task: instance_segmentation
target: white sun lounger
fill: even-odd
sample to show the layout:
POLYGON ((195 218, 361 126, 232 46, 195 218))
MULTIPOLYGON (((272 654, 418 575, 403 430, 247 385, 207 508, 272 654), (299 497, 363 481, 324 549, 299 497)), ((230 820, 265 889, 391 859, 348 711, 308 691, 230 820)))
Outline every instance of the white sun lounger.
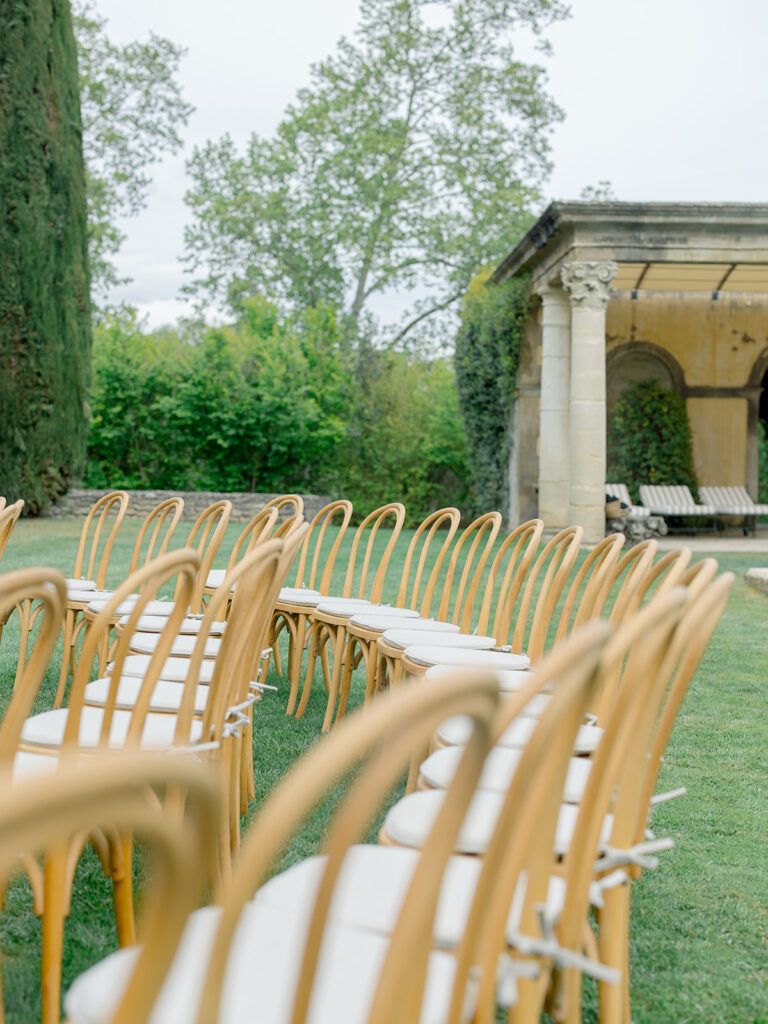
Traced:
POLYGON ((606 493, 606 497, 611 496, 618 498, 621 502, 628 506, 626 514, 623 509, 621 514, 634 518, 645 518, 651 515, 651 510, 643 506, 633 505, 631 501, 627 485, 622 483, 606 483, 605 487, 606 493))
POLYGON ((640 485, 639 491, 642 502, 647 507, 655 514, 670 516, 681 516, 714 517, 717 513, 717 508, 708 504, 697 504, 694 500, 689 488, 683 485, 640 485))

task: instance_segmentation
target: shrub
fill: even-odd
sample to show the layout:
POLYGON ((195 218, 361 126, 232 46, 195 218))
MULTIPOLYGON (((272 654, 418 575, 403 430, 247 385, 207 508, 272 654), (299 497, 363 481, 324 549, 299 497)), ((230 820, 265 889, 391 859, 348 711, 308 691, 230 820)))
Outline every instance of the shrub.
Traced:
POLYGON ((87 427, 87 395, 91 341, 86 236, 85 188, 76 53, 68 3, 53 3, 49 0, 5 0, 0 9, 0 365, 0 408, 3 414, 4 437, 0 452, 0 492, 10 499, 25 498, 27 512, 36 513, 46 506, 83 468, 87 427))
POLYGON ((624 391, 617 402, 608 432, 607 473, 609 479, 626 482, 633 501, 639 501, 639 484, 688 485, 698 499, 698 485, 693 466, 691 431, 684 399, 653 380, 638 383, 624 391))
POLYGON ((499 284, 488 284, 488 272, 482 272, 473 280, 463 302, 454 360, 461 413, 472 454, 473 505, 476 512, 497 508, 506 514, 508 507, 508 472, 511 438, 510 428, 514 404, 523 323, 529 304, 528 277, 516 277, 499 284))

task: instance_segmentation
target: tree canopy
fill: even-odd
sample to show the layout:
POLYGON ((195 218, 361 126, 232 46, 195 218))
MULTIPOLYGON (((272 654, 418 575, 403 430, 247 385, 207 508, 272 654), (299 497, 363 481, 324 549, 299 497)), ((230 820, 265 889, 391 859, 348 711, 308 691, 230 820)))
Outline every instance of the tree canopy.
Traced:
POLYGON ((151 33, 148 41, 117 45, 108 38, 105 29, 106 21, 96 15, 91 2, 76 3, 73 18, 78 55, 84 150, 87 175, 88 228, 92 287, 95 295, 104 296, 111 285, 121 283, 112 260, 126 235, 118 228, 118 219, 137 214, 145 205, 147 190, 151 180, 147 169, 167 154, 180 150, 182 143, 179 131, 194 109, 183 100, 176 73, 185 50, 168 40, 151 33))
POLYGON ((192 279, 187 289, 201 300, 238 309, 245 297, 262 293, 277 297, 291 308, 334 300, 354 328, 370 310, 372 300, 383 293, 413 291, 413 305, 398 327, 397 337, 462 296, 476 268, 504 256, 526 227, 548 169, 548 132, 561 113, 546 93, 544 68, 518 60, 514 40, 520 30, 532 31, 545 51, 541 30, 568 12, 559 0, 362 0, 358 27, 353 39, 341 38, 334 54, 311 68, 311 86, 300 91, 270 140, 253 135, 242 155, 228 135, 195 151, 187 167, 193 181, 186 198, 194 219, 186 234, 186 259, 192 279))

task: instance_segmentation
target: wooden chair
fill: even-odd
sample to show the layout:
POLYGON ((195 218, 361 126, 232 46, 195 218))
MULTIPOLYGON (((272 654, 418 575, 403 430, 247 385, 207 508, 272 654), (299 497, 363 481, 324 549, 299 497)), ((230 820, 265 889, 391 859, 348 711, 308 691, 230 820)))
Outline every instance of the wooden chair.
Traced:
MULTIPOLYGON (((395 603, 397 609, 412 609, 416 615, 407 622, 414 623, 429 618, 444 563, 460 521, 459 510, 451 507, 438 510, 427 516, 414 532, 407 549, 395 603), (429 568, 429 555, 439 545, 429 568)), ((376 608, 367 611, 353 624, 349 615, 345 629, 347 641, 344 645, 339 716, 346 713, 352 675, 362 659, 365 669, 365 699, 369 699, 381 681, 377 678, 378 661, 377 638, 382 635, 392 615, 381 615, 376 608)))
POLYGON ((484 651, 470 636, 467 644, 451 646, 451 640, 407 646, 401 656, 403 672, 414 675, 424 674, 429 668, 444 665, 471 665, 502 670, 523 670, 541 659, 557 607, 577 559, 583 533, 581 527, 569 527, 556 534, 539 552, 525 579, 525 585, 515 593, 504 596, 502 619, 512 634, 507 650, 496 650, 496 637, 487 637, 484 651))
POLYGON ((269 644, 272 650, 278 675, 282 674, 278 642, 280 634, 285 630, 288 635, 288 672, 290 688, 286 714, 294 714, 300 680, 302 654, 307 645, 309 633, 309 614, 322 597, 329 594, 338 551, 352 515, 352 503, 346 500, 338 500, 325 505, 311 521, 300 552, 295 581, 293 587, 284 587, 278 598, 272 623, 269 644), (332 540, 327 531, 336 524, 336 536, 332 540))
POLYGON ((327 600, 319 604, 311 611, 308 644, 308 662, 304 685, 296 717, 303 717, 309 699, 317 658, 321 659, 328 686, 328 698, 323 727, 324 733, 330 729, 339 693, 345 634, 344 629, 350 613, 371 603, 379 602, 391 557, 405 518, 405 507, 399 503, 389 503, 369 513, 358 526, 353 539, 341 597, 327 600), (379 529, 390 526, 391 535, 381 555, 376 557, 375 546, 379 529), (334 666, 333 674, 329 668, 329 646, 334 666), (377 566, 371 580, 371 568, 375 562, 377 566))
POLYGON ((229 571, 236 565, 240 558, 247 554, 256 546, 271 538, 275 532, 275 528, 278 521, 278 509, 273 506, 265 506, 248 521, 236 539, 233 546, 224 569, 210 569, 206 579, 203 593, 209 598, 220 587, 229 571))
MULTIPOLYGON (((501 514, 497 512, 490 512, 482 515, 469 524, 458 537, 451 551, 435 620, 428 620, 438 631, 470 632, 483 575, 502 524, 501 514), (458 576, 458 582, 455 594, 453 587, 458 576)), ((388 678, 390 685, 396 685, 402 678, 401 660, 404 649, 398 644, 392 643, 385 638, 386 629, 376 641, 379 663, 377 674, 379 679, 388 678)), ((371 620, 363 619, 363 612, 358 619, 369 625, 371 620)), ((378 625, 386 624, 382 618, 378 625)), ((391 628, 393 624, 387 622, 387 628, 391 628)), ((428 624, 422 621, 422 627, 428 624)))
MULTIPOLYGON (((167 550, 183 512, 184 502, 181 497, 171 497, 161 502, 151 510, 143 522, 135 541, 128 572, 130 574, 167 550)), ((69 584, 67 610, 64 623, 62 664, 59 682, 59 703, 62 697, 67 678, 74 666, 77 642, 88 621, 86 611, 91 601, 109 599, 110 591, 89 589, 78 591, 75 585, 69 584)), ((99 672, 103 673, 108 657, 110 637, 108 633, 104 638, 104 645, 99 657, 99 672)), ((118 623, 116 617, 113 627, 118 623)))
MULTIPOLYGON (((342 721, 331 737, 315 745, 267 799, 253 821, 217 922, 212 946, 204 935, 206 910, 192 916, 172 975, 182 987, 165 990, 178 1022, 243 1020, 252 1017, 254 992, 258 993, 260 1017, 304 1021, 310 1005, 326 1021, 415 1022, 427 974, 431 975, 429 999, 448 1009, 455 983, 458 1004, 467 988, 467 971, 455 976, 456 962, 446 954, 432 953, 430 941, 433 915, 445 866, 487 746, 489 725, 496 705, 495 686, 487 677, 450 682, 444 689, 426 687, 399 692, 342 721), (413 744, 418 745, 446 711, 467 713, 475 724, 466 759, 422 857, 417 860, 412 877, 412 897, 405 902, 390 940, 328 922, 328 909, 346 852, 368 832, 371 816, 397 785, 413 744), (327 829, 326 866, 315 902, 294 916, 275 912, 258 895, 251 899, 285 843, 320 801, 354 770, 354 777, 327 829), (178 998, 203 971, 207 973, 201 995, 180 1003, 178 998), (222 993, 222 972, 227 964, 228 979, 222 993)), ((120 998, 122 986, 115 972, 120 963, 114 955, 82 975, 64 1001, 70 1024, 108 1020, 110 1002, 120 998)), ((484 896, 471 944, 476 945, 488 899, 484 896)))
POLYGON ((277 510, 279 517, 282 512, 286 513, 285 518, 280 522, 275 531, 275 537, 285 539, 304 521, 303 511, 304 507, 303 498, 297 494, 285 494, 272 499, 265 503, 264 510, 273 508, 277 510))
MULTIPOLYGON (((576 729, 594 679, 600 649, 611 631, 603 623, 582 634, 553 667, 561 681, 558 697, 527 750, 518 784, 500 815, 484 861, 458 856, 449 858, 441 881, 436 911, 425 924, 422 940, 428 948, 450 949, 456 953, 460 979, 471 973, 481 982, 481 1000, 471 1019, 492 1019, 497 994, 496 979, 514 966, 503 956, 507 913, 522 873, 530 874, 539 860, 551 865, 557 812, 570 736, 576 729)), ((424 895, 419 889, 418 868, 434 833, 434 823, 444 812, 449 799, 442 795, 439 808, 426 825, 423 853, 384 846, 353 846, 346 851, 332 899, 327 901, 329 925, 395 938, 403 909, 424 895)), ((257 902, 288 920, 323 897, 322 886, 329 859, 314 856, 270 880, 257 894, 257 902)), ((533 905, 546 889, 547 879, 538 867, 538 880, 528 888, 527 898, 533 905)), ((454 990, 453 1016, 439 1014, 430 1019, 470 1019, 460 1015, 460 991, 454 990)), ((385 1002, 394 1020, 418 1018, 399 1016, 396 1003, 385 1002)), ((455 849, 461 847, 464 823, 453 839, 455 849)), ((459 676, 455 674, 447 683, 453 689, 459 676)), ((420 949, 411 948, 410 958, 419 957, 420 949)), ((463 674, 466 683, 478 677, 463 674)), ((453 787, 461 770, 451 779, 453 787)), ((420 1000, 411 1011, 417 1014, 420 1000)))
MULTIPOLYGON (((683 700, 700 660, 723 611, 734 580, 733 574, 725 573, 710 583, 708 577, 715 571, 711 566, 699 574, 700 594, 694 598, 675 635, 674 641, 658 674, 656 699, 649 702, 632 738, 635 749, 629 763, 643 765, 643 770, 631 773, 626 764, 622 766, 608 849, 596 869, 604 874, 624 866, 631 877, 637 877, 644 867, 655 867, 654 836, 646 847, 649 812, 663 754, 683 700)), ((601 959, 622 971, 623 982, 619 990, 600 987, 600 1020, 610 1024, 615 1021, 629 1022, 631 1018, 629 975, 629 926, 631 894, 629 885, 606 891, 604 907, 598 913, 598 948, 601 959)), ((671 845, 662 841, 657 846, 662 849, 671 845)))
MULTIPOLYGON (((190 603, 184 615, 202 615, 205 585, 217 552, 226 531, 232 506, 227 499, 213 504, 201 512, 193 524, 187 537, 186 547, 197 551, 200 558, 200 571, 189 599, 190 603)), ((154 600, 147 605, 142 619, 142 629, 161 631, 165 628, 165 621, 178 597, 175 592, 171 601, 163 599, 154 600)), ((119 633, 137 598, 137 594, 130 593, 115 611, 115 632, 119 633)), ((88 623, 94 622, 111 598, 112 592, 107 592, 102 597, 90 601, 85 609, 84 616, 88 623)), ((60 686, 56 706, 60 706, 64 690, 60 686)), ((104 672, 100 662, 99 673, 104 672)))
MULTIPOLYGON (((24 506, 24 501, 20 499, 8 507, 4 498, 0 502, 0 560, 1 560, 13 530, 24 506)), ((12 606, 7 612, 5 616, 0 615, 0 640, 2 637, 2 631, 7 621, 14 609, 12 606)))
MULTIPOLYGON (((51 852, 71 842, 72 837, 105 831, 138 832, 147 847, 150 883, 143 900, 144 911, 143 946, 137 962, 137 979, 110 1019, 116 1024, 145 1024, 190 910, 200 903, 217 815, 217 792, 215 781, 202 766, 180 758, 160 760, 153 756, 101 755, 87 766, 65 765, 42 786, 37 779, 12 786, 6 776, 0 808, 0 878, 5 881, 23 854, 27 862, 49 861, 51 852), (182 812, 170 816, 152 795, 154 790, 173 794, 174 805, 182 812)), ((43 1021, 60 1021, 58 994, 61 961, 48 958, 42 964, 43 1021)))
MULTIPOLYGON (((67 579, 67 589, 84 589, 95 590, 104 588, 111 554, 117 534, 126 512, 129 498, 125 491, 114 491, 106 494, 91 507, 83 524, 76 554, 72 579, 67 579)), ((20 645, 15 686, 19 681, 26 656, 29 635, 33 628, 38 614, 37 609, 28 603, 22 603, 17 608, 20 630, 20 645)), ((67 643, 64 644, 60 676, 66 680, 69 654, 67 643)), ((67 629, 67 616, 63 627, 67 629)))

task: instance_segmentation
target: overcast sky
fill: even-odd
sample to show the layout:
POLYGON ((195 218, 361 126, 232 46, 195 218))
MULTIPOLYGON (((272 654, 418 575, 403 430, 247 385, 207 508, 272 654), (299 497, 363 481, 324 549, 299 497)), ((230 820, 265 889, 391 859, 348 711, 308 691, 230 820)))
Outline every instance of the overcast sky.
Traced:
MULTIPOLYGON (((546 189, 549 198, 576 199, 583 188, 608 179, 618 200, 767 201, 768 2, 753 0, 571 0, 572 17, 548 31, 555 52, 547 61, 551 93, 567 115, 553 136, 554 170, 546 189)), ((107 32, 117 42, 146 38, 150 31, 168 37, 189 50, 180 70, 185 99, 196 108, 185 131, 185 153, 228 132, 241 146, 253 131, 269 136, 298 88, 308 83, 308 65, 331 52, 339 35, 354 33, 358 0, 207 0, 95 0, 95 9, 108 20, 107 32)), ((111 296, 137 306, 152 327, 173 321, 188 310, 178 293, 184 278, 178 258, 183 253, 185 154, 156 165, 147 210, 122 225, 128 236, 118 259, 119 272, 134 279, 111 296)))

